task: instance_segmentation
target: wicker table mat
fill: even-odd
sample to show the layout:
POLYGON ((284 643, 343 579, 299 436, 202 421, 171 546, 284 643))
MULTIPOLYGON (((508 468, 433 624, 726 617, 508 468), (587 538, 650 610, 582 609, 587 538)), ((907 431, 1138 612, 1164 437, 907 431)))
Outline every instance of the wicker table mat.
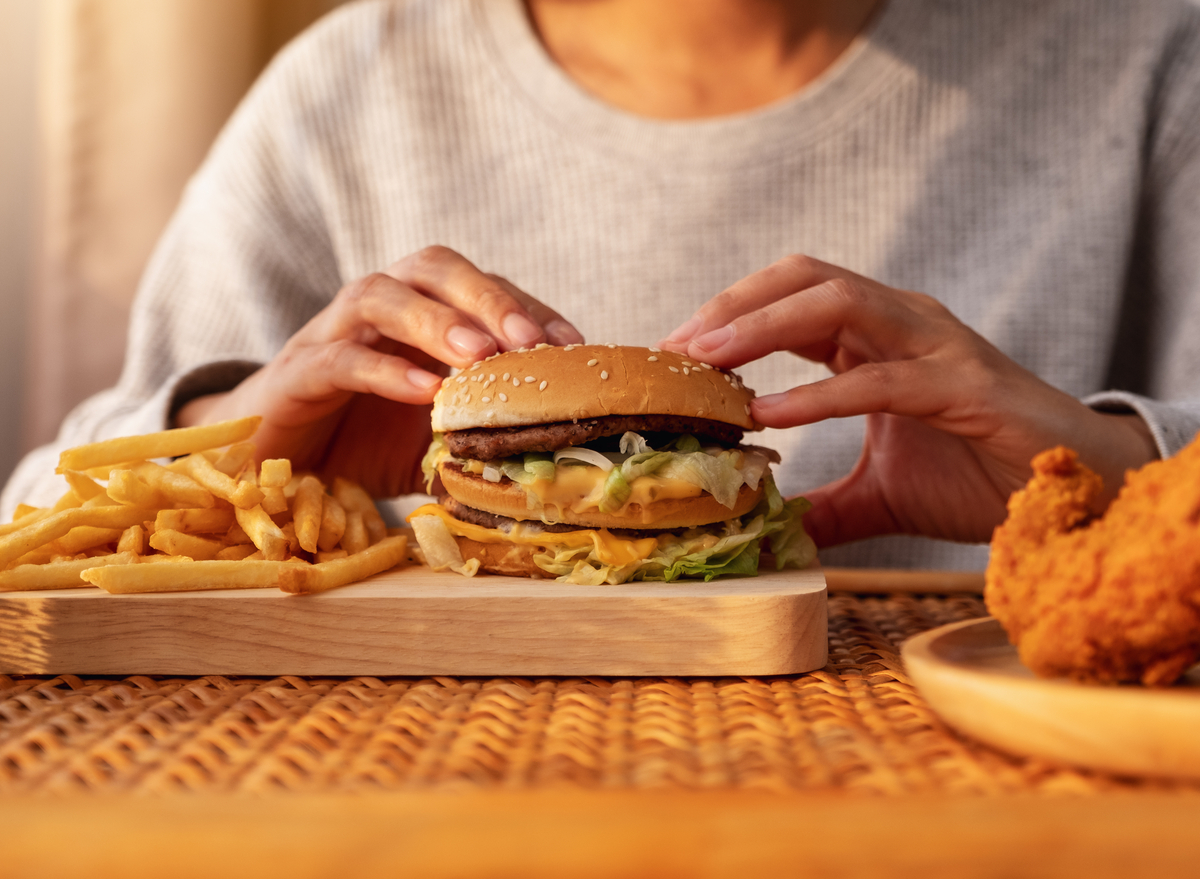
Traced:
POLYGON ((907 680, 897 653, 902 640, 934 626, 986 614, 978 596, 830 597, 830 663, 821 671, 792 677, 737 679, 225 678, 180 679, 139 676, 120 680, 74 677, 0 676, 0 793, 96 791, 327 792, 471 788, 573 788, 760 789, 876 793, 1086 793, 1119 790, 1197 790, 1200 786, 1118 778, 1012 757, 959 737, 940 723, 907 680))

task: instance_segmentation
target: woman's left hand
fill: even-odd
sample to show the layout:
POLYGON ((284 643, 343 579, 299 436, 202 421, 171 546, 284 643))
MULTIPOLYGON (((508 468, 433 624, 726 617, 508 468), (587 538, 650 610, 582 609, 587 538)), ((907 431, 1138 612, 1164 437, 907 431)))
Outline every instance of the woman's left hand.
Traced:
POLYGON ((1031 477, 1030 460, 1041 450, 1060 444, 1077 450, 1081 460, 1104 478, 1109 500, 1120 486, 1125 471, 1158 457, 1150 432, 1139 416, 1099 413, 1018 365, 928 295, 891 288, 807 256, 791 256, 745 278, 712 299, 659 345, 720 367, 733 368, 781 350, 828 365, 833 377, 755 400, 751 410, 757 422, 780 429, 838 417, 867 415, 866 435, 860 459, 849 475, 805 493, 814 506, 805 525, 821 547, 891 533, 917 534, 959 541, 984 542, 1005 516, 1007 497, 1031 477))

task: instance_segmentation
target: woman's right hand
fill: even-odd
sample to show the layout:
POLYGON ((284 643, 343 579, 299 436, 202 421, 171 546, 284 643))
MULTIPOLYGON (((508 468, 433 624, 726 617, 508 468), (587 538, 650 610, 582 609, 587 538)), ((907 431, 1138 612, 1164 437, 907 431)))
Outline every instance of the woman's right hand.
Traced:
POLYGON ((558 345, 583 342, 581 334, 559 314, 498 276, 485 273, 455 251, 434 245, 401 260, 382 273, 371 274, 344 287, 329 304, 293 336, 272 360, 229 392, 198 398, 180 408, 175 425, 188 426, 256 414, 264 419, 254 439, 259 458, 289 457, 296 468, 355 479, 377 498, 422 490, 419 463, 430 440, 430 403, 449 367, 466 367, 491 354, 547 342, 558 345))

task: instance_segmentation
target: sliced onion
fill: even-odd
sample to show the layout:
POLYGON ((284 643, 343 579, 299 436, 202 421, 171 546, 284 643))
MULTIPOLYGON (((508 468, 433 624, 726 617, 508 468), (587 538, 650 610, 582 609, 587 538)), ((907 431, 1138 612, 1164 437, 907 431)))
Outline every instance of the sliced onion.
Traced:
POLYGON ((484 464, 482 475, 485 480, 494 483, 499 483, 503 476, 503 470, 489 462, 484 464))
POLYGON ((631 431, 626 431, 622 436, 619 442, 619 449, 622 454, 627 455, 635 455, 643 453, 649 450, 649 446, 646 440, 638 433, 631 431))
POLYGON ((605 472, 612 471, 614 463, 598 451, 581 447, 568 447, 554 453, 554 460, 556 464, 565 459, 578 460, 599 467, 605 472))

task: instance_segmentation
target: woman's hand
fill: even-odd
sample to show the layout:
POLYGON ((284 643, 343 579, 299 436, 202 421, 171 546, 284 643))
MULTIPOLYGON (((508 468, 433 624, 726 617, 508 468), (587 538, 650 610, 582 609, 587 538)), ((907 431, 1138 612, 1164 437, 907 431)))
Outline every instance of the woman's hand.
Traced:
POLYGON ((1148 429, 1138 416, 1099 414, 1012 361, 929 296, 888 287, 817 260, 794 255, 744 279, 712 299, 659 345, 729 369, 782 349, 827 365, 835 376, 755 400, 752 415, 764 425, 781 428, 817 422, 827 418, 868 415, 866 435, 860 459, 851 474, 805 494, 815 504, 805 523, 819 545, 826 546, 888 533, 918 534, 960 541, 987 541, 1004 516, 1008 495, 1028 481, 1032 456, 1059 443, 1077 450, 1084 461, 1104 478, 1111 499, 1122 482, 1124 471, 1158 457, 1148 429))
POLYGON ((465 367, 493 353, 548 342, 558 345, 584 341, 578 331, 557 313, 498 276, 484 273, 453 250, 432 246, 349 285, 287 342, 276 357, 230 392, 199 398, 181 408, 175 421, 179 427, 260 413, 264 419, 255 438, 259 458, 290 457, 296 467, 355 479, 377 498, 422 490, 419 463, 430 440, 430 405, 448 366, 465 367))

